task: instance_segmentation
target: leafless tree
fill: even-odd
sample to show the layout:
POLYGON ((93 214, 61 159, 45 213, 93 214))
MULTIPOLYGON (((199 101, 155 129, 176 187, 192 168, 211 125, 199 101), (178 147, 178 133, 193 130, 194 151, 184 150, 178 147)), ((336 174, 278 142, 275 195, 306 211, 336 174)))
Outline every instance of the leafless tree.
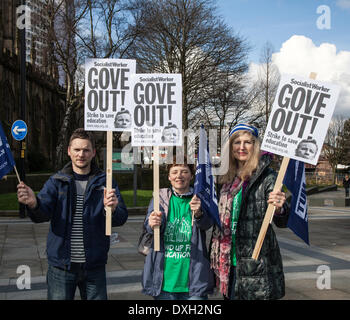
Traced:
POLYGON ((138 30, 138 35, 131 48, 130 55, 137 58, 138 72, 161 73, 181 73, 183 89, 182 112, 183 130, 196 125, 195 119, 199 119, 198 114, 212 124, 216 116, 220 126, 227 120, 228 109, 236 107, 231 103, 226 103, 229 99, 233 99, 232 95, 239 96, 234 92, 241 88, 236 80, 247 70, 246 57, 248 50, 245 40, 233 33, 216 13, 216 8, 213 1, 205 0, 132 0, 134 9, 133 14, 135 23, 134 28, 138 30), (227 109, 219 109, 224 105, 227 109))
POLYGON ((49 17, 47 26, 49 37, 48 55, 47 59, 48 69, 54 69, 53 65, 57 66, 61 83, 64 85, 64 92, 66 99, 58 137, 56 151, 55 168, 60 168, 66 160, 66 152, 69 135, 75 126, 82 123, 84 101, 83 96, 84 88, 79 85, 79 75, 82 76, 85 58, 122 58, 135 37, 130 31, 128 18, 129 12, 128 1, 124 0, 50 0, 45 0, 49 17))
MULTIPOLYGON (((263 114, 252 108, 254 102, 260 93, 253 86, 248 90, 247 80, 244 74, 233 75, 229 75, 218 72, 216 74, 217 80, 210 86, 208 86, 207 91, 201 103, 201 108, 198 108, 192 115, 190 121, 194 127, 198 127, 200 123, 206 123, 209 128, 218 128, 218 137, 220 137, 223 129, 228 131, 239 122, 255 123, 259 121, 263 114)), ((221 145, 220 138, 219 139, 218 144, 221 145)))
POLYGON ((331 122, 329 126, 323 147, 322 153, 325 158, 329 163, 332 169, 334 180, 333 182, 335 183, 335 175, 336 169, 338 164, 342 164, 344 160, 345 148, 344 148, 347 144, 346 134, 344 136, 344 126, 346 122, 343 117, 335 117, 331 122))
POLYGON ((259 80, 258 85, 261 91, 262 101, 263 106, 264 104, 266 125, 267 125, 272 106, 278 86, 280 77, 279 72, 277 66, 273 63, 272 56, 274 50, 272 45, 270 42, 266 42, 262 49, 261 54, 260 61, 261 65, 259 71, 259 80))
POLYGON ((348 119, 344 121, 344 127, 342 136, 343 144, 342 142, 343 148, 343 156, 342 161, 341 163, 345 165, 350 165, 350 119, 348 119))
POLYGON ((61 111, 63 115, 57 140, 55 163, 54 166, 57 170, 65 160, 68 141, 68 135, 70 131, 70 123, 74 109, 82 98, 77 95, 75 88, 75 75, 78 65, 78 55, 75 38, 77 31, 77 27, 82 16, 86 13, 87 7, 84 1, 62 0, 45 0, 46 9, 48 14, 47 25, 45 26, 48 31, 48 44, 45 61, 46 67, 50 73, 55 73, 64 89, 65 101, 64 110, 61 111))
POLYGON ((87 14, 84 15, 80 23, 77 35, 78 39, 78 46, 82 58, 123 58, 125 54, 135 37, 134 33, 135 29, 129 28, 129 21, 131 16, 129 12, 130 8, 129 1, 123 0, 86 0, 87 6, 87 14))

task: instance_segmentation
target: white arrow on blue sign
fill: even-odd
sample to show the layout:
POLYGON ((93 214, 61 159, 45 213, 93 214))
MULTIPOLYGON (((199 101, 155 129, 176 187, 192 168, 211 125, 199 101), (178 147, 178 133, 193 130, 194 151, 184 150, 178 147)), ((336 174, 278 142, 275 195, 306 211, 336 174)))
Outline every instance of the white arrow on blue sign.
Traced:
POLYGON ((16 120, 13 124, 11 130, 12 135, 15 140, 20 141, 24 139, 26 137, 27 133, 27 127, 26 123, 22 120, 16 120))

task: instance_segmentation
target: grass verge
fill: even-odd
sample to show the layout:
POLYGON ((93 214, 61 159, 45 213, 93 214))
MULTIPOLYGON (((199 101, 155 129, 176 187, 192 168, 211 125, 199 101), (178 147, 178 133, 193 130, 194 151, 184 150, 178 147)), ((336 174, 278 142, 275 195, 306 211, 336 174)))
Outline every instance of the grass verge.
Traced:
MULTIPOLYGON (((15 193, 7 193, 5 194, 0 194, 0 210, 17 210, 18 208, 17 194, 15 193)), ((152 196, 152 190, 137 190, 137 201, 136 206, 139 207, 144 207, 149 205, 149 202, 152 196)), ((125 203, 127 207, 134 207, 133 198, 133 194, 134 194, 133 190, 124 190, 126 191, 121 191, 122 196, 125 203)))

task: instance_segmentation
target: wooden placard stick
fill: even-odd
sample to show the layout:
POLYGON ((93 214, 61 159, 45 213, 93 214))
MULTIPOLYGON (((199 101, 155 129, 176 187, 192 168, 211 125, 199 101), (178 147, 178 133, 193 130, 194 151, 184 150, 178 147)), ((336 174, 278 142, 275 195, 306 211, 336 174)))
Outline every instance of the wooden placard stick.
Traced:
MULTIPOLYGON (((112 162, 113 142, 113 132, 111 131, 107 131, 107 147, 106 158, 107 156, 106 163, 106 187, 107 191, 111 190, 112 188, 112 162)), ((112 215, 112 209, 111 207, 107 207, 105 208, 106 212, 106 230, 105 235, 110 236, 111 234, 111 229, 112 225, 111 221, 112 215)))
MULTIPOLYGON (((269 204, 262 224, 256 244, 252 255, 252 258, 256 260, 258 259, 263 242, 268 228, 272 220, 275 209, 275 205, 269 204)), ((275 181, 274 191, 281 190, 282 184, 283 186, 283 181, 288 165, 290 158, 286 157, 284 157, 278 175, 276 182, 275 181)))
MULTIPOLYGON (((159 147, 154 145, 153 150, 153 191, 154 207, 154 211, 159 211, 159 147)), ((159 226, 155 226, 154 229, 154 251, 159 251, 160 249, 160 230, 159 226)))
MULTIPOLYGON (((275 205, 269 204, 261 227, 255 247, 252 256, 253 259, 257 260, 259 256, 263 243, 267 230, 269 226, 272 221, 275 209, 275 205)), ((290 158, 286 157, 284 157, 278 174, 276 182, 275 181, 274 191, 281 190, 281 189, 283 185, 284 176, 288 166, 290 158)), ((316 79, 316 73, 312 72, 309 77, 311 78, 309 79, 316 79)))
POLYGON ((17 170, 16 166, 14 166, 14 168, 18 181, 19 184, 21 181, 20 177, 17 170))

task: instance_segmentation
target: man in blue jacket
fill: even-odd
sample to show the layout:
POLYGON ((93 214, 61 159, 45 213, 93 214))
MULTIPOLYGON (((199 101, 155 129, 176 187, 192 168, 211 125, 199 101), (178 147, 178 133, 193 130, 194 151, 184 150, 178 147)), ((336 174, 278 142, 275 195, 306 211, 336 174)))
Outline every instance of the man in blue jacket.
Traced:
POLYGON ((112 208, 112 226, 120 226, 126 222, 128 215, 127 210, 119 191, 117 184, 113 182, 113 189, 107 191, 104 186, 106 185, 106 174, 98 168, 93 160, 96 153, 94 139, 92 134, 81 129, 76 129, 71 136, 68 148, 68 154, 71 160, 62 170, 51 176, 36 197, 33 190, 22 182, 17 187, 18 201, 26 205, 28 209, 28 214, 32 221, 36 223, 51 221, 47 242, 48 270, 47 274, 48 300, 73 300, 77 285, 82 299, 107 299, 106 278, 105 266, 107 262, 110 240, 105 234, 105 212, 104 208, 108 206, 112 208))

